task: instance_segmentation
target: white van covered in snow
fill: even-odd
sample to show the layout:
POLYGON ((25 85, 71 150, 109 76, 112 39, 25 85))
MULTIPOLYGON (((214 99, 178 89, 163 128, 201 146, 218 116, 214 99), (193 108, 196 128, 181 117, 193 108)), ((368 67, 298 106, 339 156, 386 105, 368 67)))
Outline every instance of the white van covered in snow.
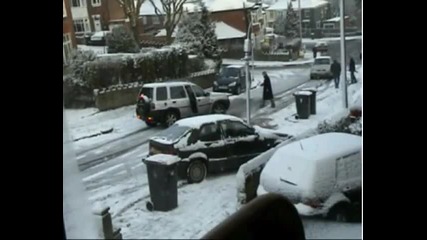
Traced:
POLYGON ((361 145, 362 141, 360 136, 343 133, 327 133, 318 135, 285 145, 277 150, 266 165, 261 174, 258 193, 269 192, 282 194, 295 204, 301 215, 321 215, 326 216, 337 221, 349 221, 352 216, 352 210, 356 210, 354 206, 360 206, 361 200, 361 190, 362 186, 361 177, 361 145))

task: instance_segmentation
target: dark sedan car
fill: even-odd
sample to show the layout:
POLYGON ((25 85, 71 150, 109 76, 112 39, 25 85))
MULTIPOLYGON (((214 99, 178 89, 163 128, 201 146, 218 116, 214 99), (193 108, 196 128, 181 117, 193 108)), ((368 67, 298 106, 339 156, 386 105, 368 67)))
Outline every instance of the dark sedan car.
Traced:
MULTIPOLYGON (((213 83, 213 92, 228 92, 237 95, 243 92, 246 88, 246 80, 245 65, 230 65, 228 66, 223 66, 220 71, 217 78, 213 83)), ((249 74, 249 80, 251 77, 249 74)))
POLYGON ((197 183, 203 181, 209 171, 211 173, 237 169, 244 163, 263 152, 277 145, 292 136, 257 127, 252 127, 248 125, 241 119, 233 116, 220 114, 214 114, 189 118, 178 121, 173 125, 150 139, 149 146, 149 156, 161 153, 175 155, 182 159, 178 163, 178 176, 182 179, 186 179, 191 183, 197 183))

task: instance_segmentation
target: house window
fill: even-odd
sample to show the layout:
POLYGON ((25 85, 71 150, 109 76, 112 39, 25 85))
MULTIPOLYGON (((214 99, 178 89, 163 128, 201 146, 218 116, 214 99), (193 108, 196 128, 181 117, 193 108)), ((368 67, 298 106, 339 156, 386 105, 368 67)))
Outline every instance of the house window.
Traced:
POLYGON ((64 65, 68 64, 68 61, 70 57, 72 49, 71 38, 69 33, 65 33, 67 34, 63 34, 63 63, 64 65))
POLYGON ((85 5, 85 0, 72 0, 71 3, 72 3, 72 7, 84 7, 85 5))
POLYGON ((335 24, 331 23, 325 23, 323 26, 323 28, 328 29, 334 29, 335 28, 335 24))
POLYGON ((306 18, 310 18, 310 10, 303 10, 303 17, 306 18))
POLYGON ((101 6, 101 0, 92 0, 92 6, 101 6))
POLYGON ((158 16, 153 16, 152 19, 152 23, 157 25, 160 24, 160 20, 158 16))
POLYGON ((74 25, 74 29, 75 33, 89 32, 90 31, 89 20, 86 18, 82 19, 77 19, 73 21, 74 25))
POLYGON ((63 18, 67 17, 67 14, 65 6, 65 2, 63 0, 63 18))

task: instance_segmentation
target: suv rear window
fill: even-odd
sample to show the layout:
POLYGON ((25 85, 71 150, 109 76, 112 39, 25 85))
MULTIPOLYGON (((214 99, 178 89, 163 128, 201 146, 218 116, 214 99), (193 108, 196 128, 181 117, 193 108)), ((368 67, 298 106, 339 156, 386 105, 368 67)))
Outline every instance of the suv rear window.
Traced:
POLYGON ((142 94, 146 96, 151 99, 153 99, 153 88, 149 87, 143 87, 140 92, 140 96, 142 94))
POLYGON ((315 59, 315 60, 314 64, 317 65, 328 65, 330 64, 330 60, 328 59, 315 59))

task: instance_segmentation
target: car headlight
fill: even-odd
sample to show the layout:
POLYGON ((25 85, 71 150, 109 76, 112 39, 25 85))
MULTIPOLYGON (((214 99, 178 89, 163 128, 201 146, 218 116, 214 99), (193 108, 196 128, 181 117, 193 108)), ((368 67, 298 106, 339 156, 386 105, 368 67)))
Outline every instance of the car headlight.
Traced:
POLYGON ((217 81, 215 81, 213 82, 214 86, 217 86, 218 85, 217 81))
POLYGON ((227 86, 232 87, 236 86, 236 82, 233 82, 231 83, 227 86))

